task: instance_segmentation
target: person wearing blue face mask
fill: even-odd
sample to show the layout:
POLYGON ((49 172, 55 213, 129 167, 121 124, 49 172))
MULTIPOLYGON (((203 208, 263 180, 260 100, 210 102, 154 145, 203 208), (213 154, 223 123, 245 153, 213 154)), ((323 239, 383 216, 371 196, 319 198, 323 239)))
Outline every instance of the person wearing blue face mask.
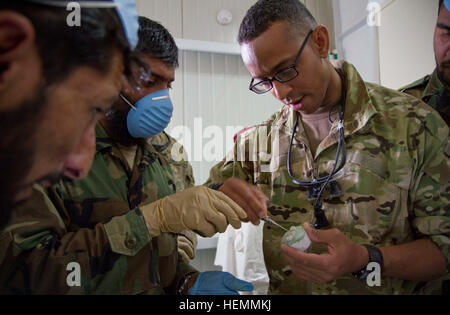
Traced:
POLYGON ((135 237, 125 245, 125 251, 135 252, 140 249, 143 261, 148 258, 147 263, 139 264, 131 278, 136 279, 149 272, 148 278, 137 293, 176 294, 236 294, 240 291, 251 291, 253 287, 250 283, 237 279, 228 273, 216 271, 199 272, 187 263, 194 258, 197 239, 193 230, 203 236, 211 236, 217 232, 223 232, 229 224, 237 228, 246 216, 246 212, 224 194, 204 187, 195 187, 191 164, 184 160, 176 162, 171 155, 172 147, 180 145, 164 131, 171 119, 174 107, 171 100, 169 91, 175 78, 175 70, 178 66, 178 49, 170 33, 161 25, 144 17, 139 17, 139 40, 135 51, 143 62, 151 68, 151 76, 132 68, 133 80, 123 78, 121 94, 110 112, 96 125, 96 152, 93 164, 87 177, 81 180, 63 180, 50 191, 51 199, 64 206, 70 216, 71 226, 75 229, 92 226, 109 219, 139 210, 142 214, 152 241, 152 247, 135 237))
POLYGON ((121 93, 121 98, 132 108, 127 115, 127 127, 130 135, 135 138, 148 138, 156 135, 166 128, 171 119, 173 111, 173 106, 169 94, 169 90, 165 89, 147 95, 139 100, 135 105, 131 104, 127 98, 121 93))

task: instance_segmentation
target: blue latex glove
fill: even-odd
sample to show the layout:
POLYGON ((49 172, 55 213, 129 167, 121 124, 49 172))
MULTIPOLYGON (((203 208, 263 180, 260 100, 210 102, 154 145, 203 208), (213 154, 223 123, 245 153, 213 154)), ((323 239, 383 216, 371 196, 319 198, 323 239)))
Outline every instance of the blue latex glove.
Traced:
POLYGON ((254 287, 251 283, 236 278, 228 272, 214 271, 209 271, 207 272, 201 272, 198 277, 194 285, 188 291, 188 295, 239 295, 238 291, 253 291, 254 287))

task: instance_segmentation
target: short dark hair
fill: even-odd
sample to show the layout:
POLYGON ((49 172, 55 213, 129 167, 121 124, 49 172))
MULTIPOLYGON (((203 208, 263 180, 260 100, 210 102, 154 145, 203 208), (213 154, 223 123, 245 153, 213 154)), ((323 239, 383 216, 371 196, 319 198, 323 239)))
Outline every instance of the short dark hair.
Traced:
POLYGON ((139 16, 139 41, 135 50, 138 54, 149 55, 153 58, 161 59, 166 65, 176 68, 179 66, 178 55, 178 48, 173 37, 166 28, 159 23, 142 16, 139 16))
POLYGON ((248 10, 240 26, 238 37, 239 44, 247 43, 258 37, 270 27, 275 22, 282 21, 286 21, 293 25, 302 33, 306 34, 309 30, 314 29, 318 25, 316 20, 305 6, 298 0, 260 0, 248 10))
POLYGON ((47 86, 62 81, 70 75, 73 70, 81 66, 88 66, 104 73, 109 71, 114 54, 118 51, 123 54, 126 70, 128 70, 131 57, 130 48, 120 21, 115 9, 97 8, 83 8, 81 16, 81 26, 68 26, 67 21, 68 12, 65 7, 50 6, 42 4, 19 1, 1 2, 0 10, 10 9, 26 16, 33 24, 36 34, 36 44, 42 61, 43 75, 47 86))

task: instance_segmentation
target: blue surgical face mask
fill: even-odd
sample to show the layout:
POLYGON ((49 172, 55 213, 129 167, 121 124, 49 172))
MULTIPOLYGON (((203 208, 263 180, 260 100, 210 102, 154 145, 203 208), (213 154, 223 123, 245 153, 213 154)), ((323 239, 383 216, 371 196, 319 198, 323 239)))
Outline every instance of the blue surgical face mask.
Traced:
POLYGON ((168 89, 164 89, 148 95, 141 99, 133 105, 123 94, 120 94, 121 98, 131 107, 127 117, 127 125, 128 131, 133 138, 147 138, 158 134, 166 128, 171 119, 173 111, 173 105, 170 98, 168 89))

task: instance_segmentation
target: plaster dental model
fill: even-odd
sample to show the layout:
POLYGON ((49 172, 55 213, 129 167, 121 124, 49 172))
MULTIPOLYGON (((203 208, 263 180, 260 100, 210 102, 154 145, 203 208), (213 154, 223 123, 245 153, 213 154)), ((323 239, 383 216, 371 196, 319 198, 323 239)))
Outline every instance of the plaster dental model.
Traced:
POLYGON ((311 242, 303 227, 301 226, 293 226, 295 227, 291 227, 289 231, 285 233, 282 239, 282 243, 303 251, 305 251, 310 248, 311 242))

